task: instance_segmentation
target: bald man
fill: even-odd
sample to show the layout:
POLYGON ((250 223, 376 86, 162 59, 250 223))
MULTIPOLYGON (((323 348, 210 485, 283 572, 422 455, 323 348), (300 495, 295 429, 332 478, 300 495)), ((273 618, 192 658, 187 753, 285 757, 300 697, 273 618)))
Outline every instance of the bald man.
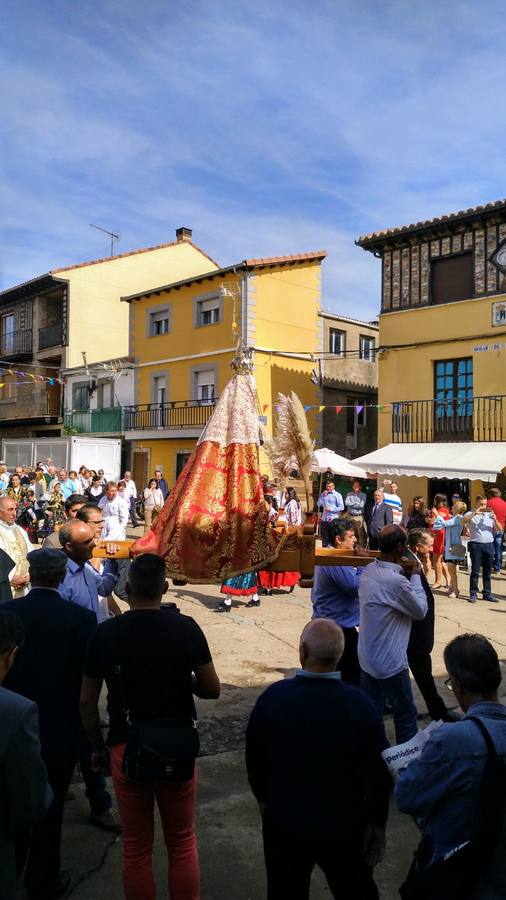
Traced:
POLYGON ((75 519, 71 519, 61 527, 59 533, 60 544, 67 557, 67 570, 65 578, 59 590, 62 597, 94 612, 99 622, 100 614, 99 596, 109 596, 116 584, 117 578, 117 563, 112 560, 106 560, 103 571, 101 575, 91 566, 90 561, 96 543, 95 530, 90 524, 75 519))
POLYGON ((292 678, 276 682, 259 697, 252 712, 246 732, 246 759, 249 781, 262 813, 264 846, 269 900, 308 900, 312 869, 317 865, 323 870, 333 897, 343 900, 375 900, 379 897, 371 870, 383 857, 384 831, 388 810, 389 777, 380 755, 385 745, 381 717, 371 701, 360 689, 342 682, 336 668, 344 647, 343 630, 329 619, 313 619, 302 631, 299 649, 301 667, 292 678))

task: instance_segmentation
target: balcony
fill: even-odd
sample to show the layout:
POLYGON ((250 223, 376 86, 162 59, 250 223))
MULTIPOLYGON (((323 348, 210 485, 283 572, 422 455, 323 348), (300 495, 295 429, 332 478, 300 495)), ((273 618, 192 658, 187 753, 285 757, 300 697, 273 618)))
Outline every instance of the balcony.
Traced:
POLYGON ((23 422, 27 424, 41 423, 61 419, 61 398, 60 387, 56 385, 51 387, 35 383, 30 385, 24 384, 19 386, 7 385, 8 393, 4 387, 0 405, 0 420, 1 424, 23 422))
POLYGON ((32 329, 26 329, 24 330, 6 332, 0 336, 0 357, 5 358, 26 355, 31 355, 32 351, 32 329))
POLYGON ((125 431, 168 429, 203 428, 207 423, 215 407, 216 401, 176 401, 172 402, 135 405, 124 408, 124 423, 125 431))
POLYGON ((64 428, 80 434, 114 433, 121 434, 123 430, 123 411, 121 407, 117 406, 112 408, 95 409, 86 411, 81 411, 65 412, 64 419, 64 428))
POLYGON ((57 322, 39 329, 39 336, 38 349, 41 350, 62 345, 63 339, 63 326, 61 322, 57 322))
POLYGON ((469 398, 458 398, 439 400, 408 401, 392 404, 392 440, 396 443, 469 442, 494 442, 506 440, 506 395, 494 395, 469 398))

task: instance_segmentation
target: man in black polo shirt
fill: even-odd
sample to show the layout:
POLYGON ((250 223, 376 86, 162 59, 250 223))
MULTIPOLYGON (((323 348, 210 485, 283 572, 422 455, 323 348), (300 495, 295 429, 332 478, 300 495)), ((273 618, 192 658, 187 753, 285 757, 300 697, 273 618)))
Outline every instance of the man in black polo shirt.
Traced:
POLYGON ((205 636, 193 618, 181 614, 174 604, 160 605, 167 588, 164 559, 154 554, 143 554, 132 562, 127 575, 127 593, 130 611, 101 624, 89 646, 81 697, 81 714, 84 727, 92 748, 92 764, 106 772, 111 767, 123 832, 123 880, 125 896, 155 897, 152 868, 153 816, 155 796, 159 810, 170 862, 169 881, 171 897, 183 896, 198 897, 199 871, 194 827, 196 778, 186 781, 137 781, 123 774, 122 763, 128 732, 126 708, 131 722, 145 722, 196 719, 193 694, 205 699, 218 698, 220 687, 205 636), (98 703, 104 679, 107 683, 110 729, 106 748, 100 730, 98 703))
POLYGON ((313 619, 302 631, 299 650, 301 665, 294 678, 276 682, 259 697, 251 715, 246 734, 246 760, 250 785, 262 811, 264 848, 269 900, 307 900, 312 870, 316 864, 324 871, 332 896, 341 900, 377 900, 379 895, 372 876, 372 868, 382 859, 390 779, 380 755, 385 745, 382 721, 372 702, 360 689, 342 682, 336 667, 345 646, 341 628, 329 619, 313 619))

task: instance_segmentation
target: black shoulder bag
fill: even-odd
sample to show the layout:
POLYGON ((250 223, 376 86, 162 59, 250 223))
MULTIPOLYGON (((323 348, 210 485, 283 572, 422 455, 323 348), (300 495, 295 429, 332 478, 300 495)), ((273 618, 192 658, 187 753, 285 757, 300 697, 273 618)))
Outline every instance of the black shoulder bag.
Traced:
POLYGON ((129 705, 125 694, 121 663, 120 646, 120 637, 121 619, 118 617, 115 653, 116 662, 114 670, 119 679, 123 708, 127 719, 128 733, 122 764, 123 772, 132 779, 145 782, 159 780, 179 782, 188 781, 193 777, 196 759, 200 746, 196 720, 191 717, 168 717, 147 721, 133 721, 130 717, 129 705))
POLYGON ((430 844, 425 837, 417 849, 406 880, 399 890, 402 900, 469 900, 480 881, 490 867, 502 829, 506 798, 506 765, 498 754, 489 733, 482 720, 476 716, 469 716, 468 720, 473 721, 481 731, 488 753, 480 786, 479 803, 474 820, 474 829, 469 839, 426 866, 426 862, 430 857, 430 844))

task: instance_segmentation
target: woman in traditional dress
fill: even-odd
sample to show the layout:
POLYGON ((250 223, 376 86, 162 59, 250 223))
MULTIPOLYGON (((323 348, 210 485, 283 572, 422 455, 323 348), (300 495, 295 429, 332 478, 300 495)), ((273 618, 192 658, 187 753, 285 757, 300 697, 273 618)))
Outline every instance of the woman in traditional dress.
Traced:
POLYGON ((13 474, 10 479, 8 489, 7 487, 6 495, 12 499, 19 503, 26 498, 26 486, 22 485, 20 479, 19 475, 13 474))
POLYGON ((217 612, 229 612, 232 607, 232 597, 250 597, 249 601, 244 605, 249 608, 260 606, 260 599, 258 595, 258 576, 256 571, 252 571, 244 574, 227 579, 221 585, 220 592, 225 595, 224 599, 220 602, 217 608, 217 612))
MULTIPOLYGON (((290 593, 293 592, 295 585, 300 581, 300 573, 293 571, 278 572, 272 571, 264 570, 259 573, 260 583, 263 589, 264 594, 271 596, 273 589, 288 587, 290 593)), ((294 488, 290 487, 286 492, 285 509, 286 527, 302 525, 302 514, 300 504, 294 488)))
POLYGON ((65 522, 65 499, 62 493, 59 482, 55 482, 49 494, 49 497, 47 505, 47 511, 50 515, 51 527, 51 531, 54 531, 57 527, 65 522))

